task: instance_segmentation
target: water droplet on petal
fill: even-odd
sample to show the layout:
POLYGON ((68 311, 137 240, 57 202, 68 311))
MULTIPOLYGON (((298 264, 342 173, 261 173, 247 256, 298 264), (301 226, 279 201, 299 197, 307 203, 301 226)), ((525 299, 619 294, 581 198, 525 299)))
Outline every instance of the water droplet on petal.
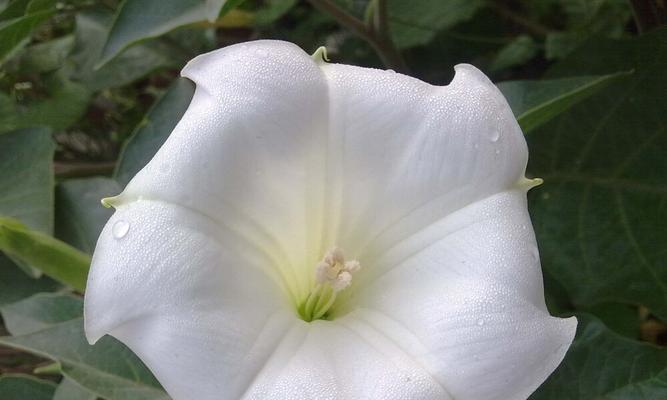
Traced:
POLYGON ((117 239, 120 239, 124 237, 128 232, 130 227, 129 223, 123 220, 119 220, 114 224, 112 228, 112 232, 113 236, 117 239))
POLYGON ((477 325, 479 326, 483 326, 485 322, 483 319, 478 319, 477 321, 477 325))
POLYGON ((500 152, 500 149, 496 149, 495 152, 496 155, 500 154, 501 150, 500 152))
POLYGON ((496 129, 494 129, 489 132, 489 138, 491 142, 496 142, 498 141, 500 137, 500 132, 496 129))
POLYGON ((257 48, 256 54, 260 57, 266 57, 268 55, 268 51, 266 49, 260 48, 258 50, 257 48))

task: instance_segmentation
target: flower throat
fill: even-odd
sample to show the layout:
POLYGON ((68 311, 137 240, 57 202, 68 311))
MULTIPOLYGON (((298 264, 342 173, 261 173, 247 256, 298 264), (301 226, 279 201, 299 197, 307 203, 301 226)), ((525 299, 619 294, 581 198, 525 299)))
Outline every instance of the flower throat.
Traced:
POLYGON ((341 249, 335 247, 327 252, 321 261, 316 265, 315 272, 315 285, 306 298, 298 307, 299 314, 304 321, 309 322, 319 319, 326 319, 329 310, 336 300, 337 293, 347 288, 351 283, 352 279, 352 275, 360 269, 360 264, 357 260, 346 261, 343 253, 341 249))

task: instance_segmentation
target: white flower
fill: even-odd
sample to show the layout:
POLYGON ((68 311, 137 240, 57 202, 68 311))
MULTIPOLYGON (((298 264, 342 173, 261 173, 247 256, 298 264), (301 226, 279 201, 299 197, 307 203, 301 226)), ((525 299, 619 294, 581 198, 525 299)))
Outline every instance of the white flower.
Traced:
POLYGON ((545 307, 538 252, 526 205, 526 192, 535 182, 523 178, 528 155, 525 140, 503 96, 483 74, 471 65, 457 65, 454 80, 442 88, 393 72, 326 63, 285 42, 259 41, 220 49, 193 59, 182 72, 198 85, 188 111, 154 158, 111 203, 117 210, 102 233, 95 252, 85 300, 85 329, 91 343, 108 333, 125 343, 146 363, 175 400, 246 399, 406 399, 507 400, 527 398, 561 361, 575 333, 576 320, 552 318, 545 307))

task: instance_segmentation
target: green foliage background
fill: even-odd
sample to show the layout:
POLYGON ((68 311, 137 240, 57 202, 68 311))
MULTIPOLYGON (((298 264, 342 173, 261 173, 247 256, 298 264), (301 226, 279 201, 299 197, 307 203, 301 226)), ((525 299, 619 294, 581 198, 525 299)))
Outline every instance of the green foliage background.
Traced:
POLYGON ((82 298, 88 265, 98 235, 111 211, 100 206, 99 199, 118 193, 161 145, 186 109, 193 92, 192 83, 177 76, 186 61, 200 53, 242 41, 263 38, 288 39, 310 52, 325 44, 333 62, 399 70, 434 84, 448 84, 456 63, 470 62, 488 73, 506 95, 526 135, 531 155, 527 174, 544 178, 544 186, 530 192, 530 209, 540 246, 548 304, 552 314, 580 317, 577 336, 563 363, 530 399, 605 399, 612 400, 667 399, 667 140, 667 11, 663 0, 226 0, 0 0, 0 339, 0 399, 113 400, 169 399, 153 376, 129 350, 109 336, 89 347, 82 333, 82 298))

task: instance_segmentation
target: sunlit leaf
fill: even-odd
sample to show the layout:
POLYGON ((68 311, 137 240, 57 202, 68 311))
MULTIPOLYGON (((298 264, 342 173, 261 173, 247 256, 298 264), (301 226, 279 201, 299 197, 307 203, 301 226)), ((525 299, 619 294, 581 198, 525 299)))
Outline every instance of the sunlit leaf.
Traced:
POLYGON ((61 241, 43 233, 30 230, 16 220, 0 217, 0 250, 6 254, 14 260, 18 260, 32 266, 52 278, 77 290, 81 291, 85 289, 86 280, 90 262, 89 256, 61 241))

